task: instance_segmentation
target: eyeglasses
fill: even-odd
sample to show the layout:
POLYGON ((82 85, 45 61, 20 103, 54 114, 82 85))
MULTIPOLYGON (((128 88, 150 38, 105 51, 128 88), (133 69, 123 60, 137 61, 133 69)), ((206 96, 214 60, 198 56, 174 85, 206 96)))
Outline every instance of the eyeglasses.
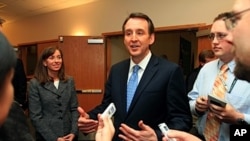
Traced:
POLYGON ((236 26, 239 19, 239 17, 236 17, 239 15, 250 10, 250 8, 249 8, 247 9, 246 9, 236 13, 231 12, 229 16, 224 19, 225 23, 227 29, 230 30, 234 28, 236 26))
POLYGON ((219 41, 223 40, 227 35, 226 33, 218 32, 216 33, 210 33, 208 36, 208 37, 212 42, 214 39, 215 38, 219 41))

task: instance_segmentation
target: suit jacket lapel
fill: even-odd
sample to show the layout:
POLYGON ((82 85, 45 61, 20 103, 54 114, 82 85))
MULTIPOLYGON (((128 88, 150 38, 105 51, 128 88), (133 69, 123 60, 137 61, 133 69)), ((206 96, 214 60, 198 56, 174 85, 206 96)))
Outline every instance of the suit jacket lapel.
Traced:
POLYGON ((57 90, 53 83, 54 82, 47 82, 46 84, 45 82, 44 88, 45 88, 50 91, 54 94, 57 94, 58 96, 57 91, 57 90))
MULTIPOLYGON (((62 81, 61 82, 60 80, 59 85, 57 92, 60 96, 61 95, 67 86, 67 83, 62 81)), ((69 87, 69 89, 70 89, 70 88, 69 87)))

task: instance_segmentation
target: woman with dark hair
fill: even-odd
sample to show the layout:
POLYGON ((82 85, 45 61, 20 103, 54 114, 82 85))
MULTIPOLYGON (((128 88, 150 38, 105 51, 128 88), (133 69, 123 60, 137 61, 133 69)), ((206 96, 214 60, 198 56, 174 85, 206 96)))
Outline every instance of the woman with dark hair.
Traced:
POLYGON ((34 78, 30 81, 29 88, 29 107, 30 117, 33 125, 36 131, 36 141, 71 141, 77 139, 78 131, 77 122, 79 115, 77 110, 78 104, 74 81, 72 77, 65 75, 65 71, 64 67, 62 51, 58 48, 54 47, 51 47, 44 49, 37 63, 36 69, 34 74, 34 78))
POLYGON ((14 71, 16 63, 17 58, 12 46, 9 43, 5 36, 0 32, 0 114, 0 140, 16 141, 18 140, 33 141, 33 138, 29 131, 29 130, 26 118, 22 109, 17 102, 13 101, 14 89, 12 84, 12 80, 14 75, 14 71))
POLYGON ((9 112, 9 110, 13 101, 13 90, 12 79, 14 74, 14 70, 16 62, 16 58, 15 53, 13 49, 4 35, 0 32, 0 114, 0 127, 5 120, 9 112))

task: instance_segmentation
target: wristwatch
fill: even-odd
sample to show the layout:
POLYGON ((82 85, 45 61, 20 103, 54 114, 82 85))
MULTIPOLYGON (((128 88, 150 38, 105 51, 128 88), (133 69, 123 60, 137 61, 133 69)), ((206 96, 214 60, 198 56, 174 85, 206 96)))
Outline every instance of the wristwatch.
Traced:
POLYGON ((244 119, 240 118, 238 120, 237 118, 237 123, 241 125, 247 125, 248 124, 244 119))

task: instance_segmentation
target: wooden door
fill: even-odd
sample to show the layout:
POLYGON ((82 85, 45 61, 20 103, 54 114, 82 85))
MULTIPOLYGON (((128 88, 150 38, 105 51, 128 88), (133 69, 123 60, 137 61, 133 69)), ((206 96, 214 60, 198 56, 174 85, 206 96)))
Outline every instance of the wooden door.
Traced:
POLYGON ((62 50, 64 55, 65 70, 67 74, 73 76, 76 84, 76 89, 77 89, 79 105, 85 109, 83 110, 89 111, 100 103, 102 99, 104 91, 104 86, 106 79, 106 73, 105 69, 106 65, 105 56, 105 48, 103 43, 88 43, 88 39, 92 37, 88 36, 59 36, 59 46, 62 50))

